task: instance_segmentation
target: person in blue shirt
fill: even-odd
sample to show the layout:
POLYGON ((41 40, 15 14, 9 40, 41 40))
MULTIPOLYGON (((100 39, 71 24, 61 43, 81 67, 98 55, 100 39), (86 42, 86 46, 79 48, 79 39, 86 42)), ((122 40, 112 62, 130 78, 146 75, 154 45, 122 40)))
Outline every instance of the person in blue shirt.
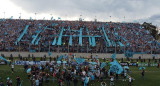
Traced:
POLYGON ((95 78, 93 74, 91 76, 91 80, 95 80, 93 79, 95 78))
POLYGON ((52 74, 53 70, 53 67, 50 67, 50 71, 52 74))
POLYGON ((4 86, 3 80, 2 82, 1 80, 0 86, 4 86))
POLYGON ((39 86, 39 80, 37 78, 35 82, 36 84, 36 86, 39 86))

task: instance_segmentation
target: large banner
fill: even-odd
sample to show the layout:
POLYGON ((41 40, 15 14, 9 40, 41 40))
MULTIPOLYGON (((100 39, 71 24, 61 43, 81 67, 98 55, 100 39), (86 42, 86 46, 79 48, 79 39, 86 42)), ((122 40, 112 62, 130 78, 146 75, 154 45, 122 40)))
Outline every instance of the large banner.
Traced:
POLYGON ((149 63, 151 64, 147 63, 139 63, 138 66, 158 66, 158 63, 149 63))
POLYGON ((5 65, 8 64, 4 61, 0 61, 0 65, 5 65))
MULTIPOLYGON (((26 65, 24 64, 31 65, 47 65, 45 64, 51 62, 49 61, 15 61, 15 65, 26 65)), ((52 64, 56 62, 55 61, 51 61, 52 64)))
MULTIPOLYGON (((137 63, 135 62, 127 63, 129 62, 121 62, 120 65, 125 66, 137 66, 137 63)), ((158 66, 158 63, 149 63, 151 64, 145 63, 138 63, 138 66, 158 66)))
POLYGON ((132 66, 136 66, 138 64, 135 62, 130 62, 132 63, 125 62, 121 62, 120 65, 125 66, 129 66, 127 65, 132 66))

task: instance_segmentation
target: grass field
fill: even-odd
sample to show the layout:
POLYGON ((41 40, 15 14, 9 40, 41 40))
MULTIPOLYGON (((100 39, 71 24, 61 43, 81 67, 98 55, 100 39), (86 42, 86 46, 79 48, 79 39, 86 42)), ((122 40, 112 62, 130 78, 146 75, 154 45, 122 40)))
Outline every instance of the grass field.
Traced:
MULTIPOLYGON (((130 67, 131 72, 132 71, 129 75, 135 79, 132 84, 132 86, 160 86, 160 68, 154 67, 146 67, 145 74, 145 80, 142 79, 141 74, 142 71, 137 69, 139 68, 137 67, 130 67)), ((22 86, 30 86, 30 82, 27 78, 27 74, 28 73, 24 72, 23 66, 15 66, 15 71, 12 75, 11 68, 9 65, 0 65, 0 75, 1 79, 0 81, 3 81, 5 84, 6 86, 7 77, 10 77, 11 78, 13 82, 13 86, 16 86, 16 76, 20 76, 23 81, 23 82, 22 86)), ((115 86, 128 86, 128 81, 125 82, 121 80, 117 81, 119 82, 115 82, 115 86)), ((53 84, 52 80, 47 84, 45 83, 42 85, 47 86, 58 86, 58 83, 55 81, 53 84)), ((90 82, 90 86, 101 86, 99 81, 92 81, 94 82, 90 82)), ((107 84, 107 86, 109 86, 109 82, 111 82, 107 79, 108 80, 104 80, 107 84)), ((84 86, 81 84, 81 80, 78 81, 78 86, 84 86)), ((73 83, 70 85, 73 86, 73 83)), ((106 68, 108 68, 107 66, 106 68)), ((64 85, 66 86, 66 84, 64 85)))

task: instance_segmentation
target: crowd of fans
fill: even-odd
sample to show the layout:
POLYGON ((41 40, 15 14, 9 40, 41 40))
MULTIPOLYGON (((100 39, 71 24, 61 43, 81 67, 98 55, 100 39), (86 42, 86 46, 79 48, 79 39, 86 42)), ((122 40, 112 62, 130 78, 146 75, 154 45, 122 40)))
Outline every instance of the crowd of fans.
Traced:
POLYGON ((57 20, 59 21, 51 20, 24 20, 2 19, 4 20, 0 20, 0 51, 28 51, 33 50, 37 52, 49 52, 47 51, 54 52, 85 52, 91 53, 89 52, 96 53, 104 53, 111 52, 111 53, 115 51, 115 45, 117 45, 117 53, 122 53, 127 49, 131 50, 135 52, 160 53, 158 49, 159 49, 159 45, 150 33, 150 32, 144 29, 140 24, 136 23, 122 23, 104 22, 100 22, 78 21, 65 21, 57 20), (94 46, 90 45, 89 41, 89 37, 83 37, 82 40, 82 47, 79 43, 79 39, 80 29, 82 29, 82 35, 89 36, 98 36, 95 39, 96 45, 94 46), (27 31, 19 42, 17 42, 17 40, 20 36, 24 30, 27 25, 29 25, 27 31), (62 35, 62 44, 57 46, 57 42, 59 37, 62 30, 63 27, 64 29, 62 35), (72 45, 69 44, 69 40, 71 34, 72 36, 72 45), (106 33, 109 40, 110 40, 111 44, 110 46, 109 43, 106 39, 105 34, 106 33), (39 34, 38 35, 34 43, 32 45, 32 41, 37 34, 39 34), (53 42, 56 36, 56 45, 52 45, 53 42), (40 39, 37 45, 35 44, 38 39, 39 37, 40 39), (120 45, 119 42, 121 42, 124 46, 120 45), (104 28, 105 32, 103 32, 102 28, 104 28))
MULTIPOLYGON (((124 81, 128 81, 128 78, 132 78, 129 76, 127 76, 127 73, 131 73, 129 71, 124 69, 123 73, 121 75, 110 72, 109 73, 109 69, 105 68, 106 67, 102 68, 101 67, 102 62, 95 58, 90 59, 86 59, 85 63, 79 64, 74 61, 74 56, 70 57, 72 58, 64 58, 60 61, 67 61, 67 63, 60 63, 62 64, 56 63, 57 58, 53 58, 55 59, 53 60, 50 58, 49 57, 50 62, 46 63, 47 64, 35 65, 31 65, 25 64, 24 67, 24 72, 27 73, 28 77, 28 81, 29 79, 31 83, 31 86, 44 86, 44 84, 51 83, 49 82, 56 83, 58 82, 58 86, 71 86, 71 82, 72 84, 73 82, 74 86, 78 86, 78 84, 80 84, 85 86, 89 86, 93 84, 96 81, 102 82, 106 80, 110 80, 110 86, 113 86, 115 82, 119 81, 121 79, 124 81), (91 62, 90 61, 98 63, 96 64, 87 64, 87 62, 91 62), (28 71, 28 69, 31 69, 31 71, 27 72, 28 71), (56 61, 52 63, 51 61, 52 61, 56 61), (84 85, 85 83, 87 85, 84 85)), ((20 86, 21 83, 21 79, 18 75, 16 79, 17 81, 17 86, 20 86)), ((103 59, 104 63, 105 61, 108 67, 109 65, 108 61, 109 62, 113 60, 111 59, 109 60, 103 59)), ((7 86, 12 86, 11 79, 8 79, 7 84, 9 81, 9 85, 7 86)), ((42 58, 41 61, 46 61, 46 58, 42 58)), ((22 60, 21 58, 20 60, 22 60)), ((11 65, 13 65, 12 63, 11 65)))

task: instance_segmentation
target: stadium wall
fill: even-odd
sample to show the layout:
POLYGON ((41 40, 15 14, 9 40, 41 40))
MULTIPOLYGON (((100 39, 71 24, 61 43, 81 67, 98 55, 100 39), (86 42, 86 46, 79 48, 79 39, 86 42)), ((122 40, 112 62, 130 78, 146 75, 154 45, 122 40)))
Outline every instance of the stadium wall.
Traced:
MULTIPOLYGON (((49 56, 48 53, 49 52, 38 52, 34 53, 26 52, 0 52, 0 56, 2 54, 4 54, 5 57, 10 57, 11 53, 13 56, 14 57, 18 57, 19 55, 19 54, 23 57, 28 57, 29 53, 31 57, 33 54, 35 58, 36 57, 43 57, 45 54, 47 57, 57 57, 58 54, 58 56, 67 54, 69 53, 55 53, 55 52, 51 54, 53 55, 49 56)), ((90 58, 91 54, 93 56, 91 57, 96 57, 97 54, 99 58, 111 58, 112 53, 111 55, 111 53, 104 54, 106 53, 91 53, 93 54, 89 53, 73 53, 77 56, 75 57, 79 57, 82 56, 80 57, 90 58)), ((146 59, 150 59, 148 58, 152 59, 153 57, 153 55, 151 54, 134 54, 133 59, 138 59, 140 55, 142 59, 145 58, 146 59)), ((124 55, 125 54, 117 54, 117 58, 125 58, 124 55)), ((160 58, 160 54, 156 54, 155 56, 158 60, 160 58)))

